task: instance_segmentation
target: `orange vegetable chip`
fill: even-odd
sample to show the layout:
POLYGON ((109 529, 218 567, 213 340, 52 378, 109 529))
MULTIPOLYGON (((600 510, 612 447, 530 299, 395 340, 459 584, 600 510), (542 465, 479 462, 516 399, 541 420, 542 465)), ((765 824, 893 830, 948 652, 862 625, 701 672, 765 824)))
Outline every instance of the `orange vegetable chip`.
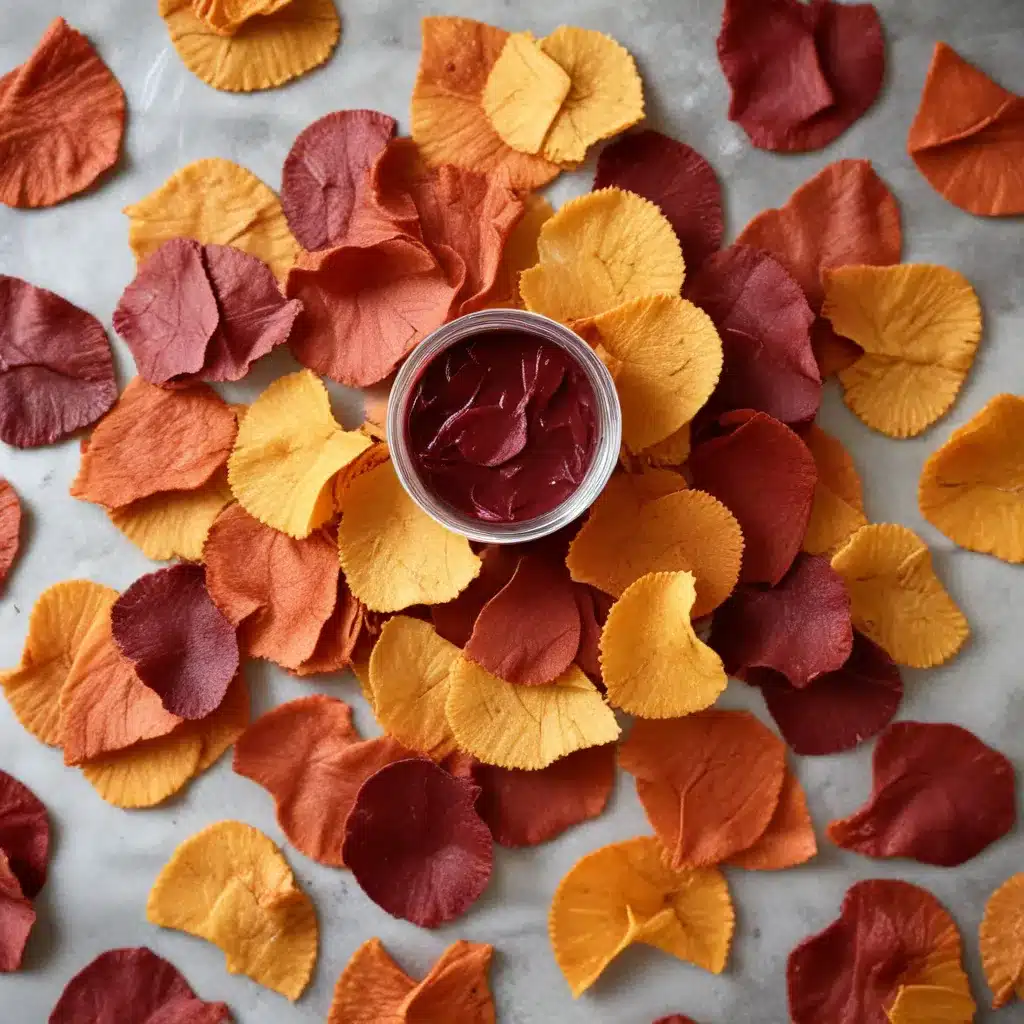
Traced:
POLYGON ((125 96, 120 84, 85 36, 70 27, 62 17, 53 20, 27 62, 0 78, 0 203, 14 207, 49 207, 89 187, 118 160, 125 123, 125 96))
POLYGON ((21 505, 17 492, 8 481, 0 477, 0 590, 16 558, 20 541, 21 517, 21 505))
POLYGON ((997 1009, 1016 999, 1024 999, 1024 958, 1020 955, 1024 941, 1024 872, 1011 877, 992 894, 986 904, 979 932, 981 957, 986 979, 992 992, 992 1008, 997 1009))
POLYGON ((510 34, 501 29, 468 19, 452 17, 427 17, 422 20, 422 54, 411 102, 411 133, 427 162, 433 166, 449 164, 483 172, 514 189, 534 190, 551 181, 559 172, 559 166, 539 156, 518 152, 507 145, 492 127, 483 106, 483 95, 490 73, 502 52, 510 34))
POLYGON ((786 771, 775 812, 766 830, 754 844, 728 858, 729 865, 750 870, 779 870, 799 865, 813 858, 817 852, 817 843, 803 788, 791 770, 786 771))
POLYGON ((560 882, 553 898, 549 916, 549 933, 556 961, 576 998, 588 989, 618 954, 635 942, 646 944, 717 974, 724 970, 733 934, 735 917, 725 877, 715 868, 673 870, 663 863, 663 848, 654 837, 644 836, 605 846, 581 858, 560 882))
POLYGON ((225 951, 228 973, 242 973, 294 1001, 308 985, 317 956, 318 928, 311 900, 296 886, 292 871, 276 846, 260 831, 242 822, 221 820, 189 838, 178 847, 154 883, 147 905, 147 917, 152 924, 184 931, 212 942, 225 951))
POLYGON ((1024 398, 1009 394, 995 396, 969 423, 955 431, 947 442, 926 461, 919 481, 918 500, 922 515, 938 529, 960 546, 1016 563, 1024 562, 1024 446, 1019 442, 1024 435, 1024 398))
POLYGON ((292 671, 296 676, 303 677, 315 674, 336 672, 351 666, 354 653, 365 626, 365 608, 352 594, 343 575, 339 575, 334 609, 322 628, 313 652, 302 664, 292 671))
POLYGON ((899 524, 877 524, 861 527, 833 557, 832 566, 844 578, 851 597, 851 614, 854 627, 883 648, 896 663, 916 668, 928 668, 942 663, 955 655, 970 634, 967 620, 945 590, 935 573, 929 548, 914 532, 899 524))
POLYGON ((719 656, 696 636, 690 618, 696 595, 693 575, 688 572, 662 572, 645 575, 628 587, 612 607, 602 630, 600 644, 602 677, 610 704, 644 718, 674 718, 710 707, 727 687, 728 679, 719 656))
POLYGON ((687 423, 663 440, 636 453, 640 459, 648 465, 665 467, 682 466, 686 461, 691 450, 691 424, 687 423))
POLYGON ((660 722, 638 721, 619 750, 620 765, 636 777, 638 794, 653 828, 666 848, 666 858, 676 868, 714 865, 752 847, 766 832, 779 804, 785 775, 785 747, 781 740, 747 711, 705 711, 674 720, 660 722))
POLYGON ((1024 213, 1024 180, 1020 169, 1024 154, 1024 98, 1001 87, 944 43, 937 41, 918 109, 908 137, 908 152, 931 185, 951 203, 974 214, 984 216, 1004 216, 1024 213))
POLYGON ((489 302, 492 307, 520 307, 523 303, 520 295, 519 282, 521 273, 539 262, 538 244, 540 233, 544 225, 555 213, 548 199, 536 194, 527 194, 524 199, 524 213, 507 238, 489 302))
POLYGON ((165 22, 173 44, 186 67, 209 85, 224 91, 245 92, 272 88, 302 75, 325 62, 334 50, 340 36, 340 19, 333 0, 257 0, 240 5, 229 0, 159 0, 159 13, 165 22))
POLYGON ((115 590, 86 580, 71 580, 53 585, 42 593, 34 605, 29 620, 27 637, 19 666, 0 674, 0 684, 18 721, 40 741, 52 746, 59 746, 61 739, 59 696, 76 657, 94 623, 104 617, 109 617, 109 611, 118 595, 115 590))
POLYGON ((896 999, 887 1012, 891 1024, 971 1024, 975 1017, 976 1005, 970 994, 943 986, 927 985, 909 985, 898 988, 896 999))
POLYGON ((829 555, 867 522, 864 506, 862 483, 852 458, 840 440, 829 434, 815 424, 811 424, 801 437, 814 458, 817 474, 809 523, 803 542, 803 551, 815 555, 829 555))
POLYGON ((870 427, 897 438, 918 435, 950 408, 971 367, 981 334, 981 306, 973 289, 964 276, 949 268, 922 264, 907 264, 890 267, 847 267, 823 273, 826 292, 822 313, 838 333, 855 341, 866 353, 839 374, 847 406, 870 427))

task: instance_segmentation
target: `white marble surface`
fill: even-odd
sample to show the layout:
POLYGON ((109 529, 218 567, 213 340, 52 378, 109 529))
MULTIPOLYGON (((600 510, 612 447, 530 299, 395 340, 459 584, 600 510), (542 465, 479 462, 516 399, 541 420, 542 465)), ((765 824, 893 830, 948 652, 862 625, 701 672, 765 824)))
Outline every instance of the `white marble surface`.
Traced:
MULTIPOLYGON (((977 361, 953 412, 919 439, 899 442, 871 433, 830 392, 821 421, 848 444, 865 479, 870 518, 902 522, 920 531, 934 547, 939 572, 972 621, 974 638, 955 662, 928 673, 907 672, 902 718, 958 722, 1021 763, 1024 570, 956 549, 922 521, 915 504, 916 480, 926 455, 1000 390, 1024 391, 1024 261, 1019 220, 983 221, 951 207, 928 187, 905 154, 905 141, 935 39, 944 39, 1010 87, 1024 92, 1023 0, 878 0, 888 39, 889 82, 873 111, 824 152, 785 158, 755 151, 726 117, 727 93, 713 50, 722 0, 344 0, 342 45, 327 67, 282 90, 239 96, 215 92, 187 72, 170 46, 154 0, 5 0, 0 6, 0 72, 24 60, 52 17, 61 14, 92 38, 127 90, 130 111, 125 156, 117 172, 94 193, 44 212, 0 210, 0 269, 61 293, 106 321, 134 270, 121 208, 157 187, 176 167, 200 157, 220 156, 239 161, 277 187, 283 158, 296 134, 313 119, 336 108, 373 106, 404 119, 418 58, 420 15, 457 13, 542 35, 564 22, 605 30, 633 51, 644 74, 650 123, 694 145, 710 159, 725 184, 731 238, 756 211, 782 203, 797 185, 834 158, 868 156, 896 192, 903 210, 907 259, 951 264, 971 278, 984 303, 987 330, 977 361)), ((321 867, 289 849, 288 858, 319 909, 322 943, 314 984, 296 1007, 245 979, 227 976, 219 950, 187 935, 157 930, 145 921, 144 905, 151 882, 178 842, 218 818, 238 816, 283 842, 268 795, 221 764, 161 810, 127 813, 104 805, 81 776, 26 734, 0 700, 0 766, 28 783, 50 808, 55 830, 54 856, 24 972, 0 979, 0 1024, 42 1024, 67 979, 98 953, 111 947, 146 944, 177 963, 203 998, 227 1000, 240 1024, 324 1021, 334 981, 355 947, 376 934, 408 970, 421 973, 455 937, 491 942, 498 949, 493 979, 502 1024, 643 1024, 670 1012, 686 1012, 703 1024, 773 1024, 787 1020, 783 966, 791 946, 835 918, 844 889, 861 877, 900 877, 925 885, 947 904, 961 925, 979 1003, 988 1004, 978 967, 976 931, 985 897, 1010 874, 1024 867, 1024 844, 1018 831, 960 869, 869 861, 825 846, 812 866, 777 874, 729 872, 739 923, 727 972, 718 978, 643 947, 629 950, 583 998, 574 1003, 550 955, 544 922, 553 888, 577 857, 601 845, 648 830, 629 778, 621 776, 608 814, 535 851, 498 851, 494 882, 466 917, 433 934, 390 918, 364 896, 348 875, 321 867)), ((0 470, 22 494, 28 512, 22 555, 0 604, 0 666, 17 662, 31 604, 46 585, 77 575, 122 588, 152 567, 94 508, 67 495, 78 461, 75 441, 31 453, 0 448, 0 470)), ((818 827, 860 805, 869 787, 869 747, 847 755, 797 762, 818 827)), ((351 678, 299 682, 261 663, 248 670, 257 712, 316 689, 350 699, 366 734, 377 731, 351 678)), ((277 355, 234 393, 252 395, 292 364, 277 355)), ((733 683, 723 703, 764 712, 757 697, 733 683)), ((552 193, 559 200, 590 187, 588 173, 558 181, 552 193)), ((359 400, 339 394, 339 409, 354 423, 359 400)), ((126 350, 115 340, 122 384, 131 373, 126 350)), ((991 1019, 1024 1020, 1019 1007, 991 1019)))

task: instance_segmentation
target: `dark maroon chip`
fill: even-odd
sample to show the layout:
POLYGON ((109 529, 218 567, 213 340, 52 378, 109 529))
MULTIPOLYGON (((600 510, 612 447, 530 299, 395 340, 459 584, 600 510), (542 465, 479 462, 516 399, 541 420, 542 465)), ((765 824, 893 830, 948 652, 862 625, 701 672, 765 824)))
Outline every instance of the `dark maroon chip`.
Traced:
POLYGON ((596 686, 603 687, 603 681, 600 660, 600 636, 611 607, 614 602, 614 598, 585 583, 574 583, 574 593, 580 617, 580 641, 576 656, 576 663, 596 686))
POLYGON ((652 1024, 697 1024, 690 1017, 679 1014, 673 1014, 658 1019, 652 1024))
POLYGON ((493 862, 493 841, 487 826, 474 808, 479 788, 464 779, 456 778, 426 758, 411 758, 384 767, 362 784, 346 823, 342 858, 368 896, 391 915, 433 929, 461 915, 478 899, 490 880, 493 862))
POLYGON ((33 899, 45 884, 49 857, 50 829, 47 813, 43 804, 24 784, 5 772, 0 771, 0 850, 7 856, 11 870, 19 882, 26 898, 33 899))

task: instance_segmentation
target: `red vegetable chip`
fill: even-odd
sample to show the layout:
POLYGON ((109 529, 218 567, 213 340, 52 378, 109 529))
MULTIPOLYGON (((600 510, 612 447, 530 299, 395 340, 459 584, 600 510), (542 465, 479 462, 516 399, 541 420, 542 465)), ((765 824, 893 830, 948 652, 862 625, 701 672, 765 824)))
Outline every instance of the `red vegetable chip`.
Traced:
POLYGON ((139 678, 159 695, 166 710, 182 718, 194 720, 206 717, 220 705, 239 666, 240 656, 235 629, 210 598, 206 587, 204 567, 192 564, 179 564, 142 576, 120 596, 111 609, 112 632, 118 647, 133 664, 139 678))
POLYGON ((231 1020, 230 1010, 224 1003, 207 1003, 198 998, 177 968, 145 947, 110 950, 101 954, 71 979, 49 1017, 49 1024, 220 1024, 231 1020))
POLYGON ((687 270, 690 274, 720 247, 724 230, 724 221, 720 183, 710 163, 692 147, 652 129, 626 135, 608 145, 599 155, 593 190, 617 187, 641 196, 656 204, 671 224, 681 244, 687 270))
POLYGON ((117 393, 112 356, 105 330, 96 318, 57 295, 14 277, 0 275, 0 441, 26 449, 56 442, 99 419, 116 401, 117 393))
POLYGON ((658 1019, 652 1024, 697 1024, 691 1018, 680 1014, 673 1014, 658 1019))
POLYGON ((789 428, 766 413, 733 414, 720 421, 729 432, 698 444, 691 452, 688 463, 694 486, 713 495, 732 512, 741 527, 744 543, 740 582, 778 584, 791 566, 802 544, 810 516, 817 474, 814 460, 805 443, 789 428))
POLYGON ((554 563, 538 555, 522 555, 509 583, 485 605, 477 617, 471 637, 465 647, 465 654, 497 677, 523 685, 539 685, 551 682, 566 671, 576 658, 581 636, 580 616, 571 579, 564 562, 554 563))
POLYGON ((838 4, 830 0, 727 0, 717 44, 720 63, 732 90, 729 119, 740 123, 754 145, 767 150, 794 152, 820 149, 837 138, 872 106, 880 90, 885 72, 885 46, 881 23, 876 8, 870 4, 838 4))
POLYGON ((471 637, 476 620, 484 606, 508 584, 516 570, 519 560, 515 552, 508 547, 493 544, 477 552, 482 562, 479 574, 455 600, 430 607, 430 616, 436 630, 440 636, 459 647, 464 647, 471 637))
POLYGON ((891 725, 879 739, 873 755, 873 789, 868 803, 848 818, 833 821, 828 827, 829 837, 841 847, 873 857, 907 857, 928 864, 953 867, 969 860, 1014 828, 1016 812, 1013 762, 962 727, 944 723, 899 722, 891 725))
POLYGON ((358 109, 332 112, 315 121, 298 135, 285 161, 282 176, 281 201, 291 231, 306 251, 319 251, 351 242, 350 229, 357 211, 368 199, 369 173, 380 154, 394 136, 397 124, 394 118, 376 111, 358 109))
POLYGON ((852 749, 881 731, 895 716, 901 703, 903 688, 899 669, 886 652, 860 633, 855 632, 851 656, 839 670, 819 676, 805 688, 796 688, 782 675, 770 669, 751 669, 745 673, 746 681, 760 688, 768 709, 786 742, 795 753, 808 756, 833 754, 852 749))
POLYGON ((714 614, 709 645, 721 655, 727 674, 736 676, 751 668, 770 669, 780 673, 795 687, 805 687, 823 674, 839 670, 850 657, 853 641, 849 595, 843 580, 825 558, 800 553, 784 578, 773 589, 742 584, 714 614))
POLYGON ((577 664, 596 685, 603 686, 603 681, 600 660, 600 636, 615 598, 585 583, 574 583, 574 592, 580 619, 580 641, 575 660, 577 664))
POLYGON ((360 789, 346 824, 343 859, 366 894, 391 915, 433 929, 463 914, 486 888, 492 872, 493 846, 490 832, 473 807, 479 790, 471 783, 454 777, 427 758, 412 758, 385 766, 368 779, 360 789))
POLYGON ((0 848, 0 973, 14 972, 20 968, 25 948, 36 917, 31 901, 24 894, 19 880, 11 868, 5 852, 0 848))
POLYGON ((10 869, 17 878, 26 897, 30 899, 34 898, 46 882, 50 839, 50 828, 46 809, 30 789, 6 772, 0 771, 0 849, 7 857, 10 869))
POLYGON ((8 481, 0 477, 0 588, 5 580, 16 558, 19 546, 22 513, 21 504, 16 491, 8 481))
POLYGON ((706 311, 715 324, 723 345, 723 368, 717 387, 698 416, 702 423, 735 409, 753 409, 766 413, 787 424, 802 423, 814 419, 821 401, 822 382, 811 345, 810 328, 816 318, 801 288, 785 268, 769 254, 746 246, 736 245, 710 256, 695 274, 687 276, 683 296, 706 311))

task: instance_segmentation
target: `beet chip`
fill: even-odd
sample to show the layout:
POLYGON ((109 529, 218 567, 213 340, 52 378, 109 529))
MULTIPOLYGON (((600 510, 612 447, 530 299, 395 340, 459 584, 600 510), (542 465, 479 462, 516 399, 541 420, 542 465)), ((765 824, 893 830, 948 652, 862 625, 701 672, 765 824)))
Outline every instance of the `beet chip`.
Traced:
POLYGON ((671 224, 681 244, 687 271, 692 272, 720 247, 724 226, 720 183, 710 163, 692 147, 653 130, 647 130, 624 136, 606 147, 599 156, 593 189, 597 191, 609 187, 617 187, 644 197, 657 205, 671 224))
POLYGON ((162 1024, 221 1024, 232 1020, 228 1007, 222 1003, 208 1003, 197 997, 182 974, 172 964, 144 947, 111 950, 101 954, 71 979, 50 1015, 48 1024, 162 1024))
POLYGON ((19 880, 11 869, 6 853, 0 848, 0 973, 9 973, 20 969, 25 947, 37 916, 30 901, 24 894, 19 880))
POLYGON ((26 786, 6 772, 0 771, 0 851, 6 855, 10 869, 16 877, 25 896, 29 899, 34 898, 45 884, 49 854, 50 828, 45 807, 26 786))
POLYGON ((833 754, 851 749, 880 732, 894 717, 900 706, 903 690, 899 669, 885 651, 861 634, 854 631, 852 655, 840 669, 819 676, 804 688, 797 689, 779 673, 769 669, 751 669, 746 674, 746 681, 760 688, 768 709, 786 742, 795 753, 808 756, 833 754))
POLYGON ((709 642, 722 658, 727 674, 737 676, 752 668, 771 669, 781 674, 795 687, 803 688, 822 675, 840 669, 852 652, 853 633, 850 615, 850 599, 843 581, 827 559, 800 553, 785 577, 773 588, 743 585, 715 612, 709 642))
POLYGON ((796 0, 727 0, 717 44, 720 63, 732 90, 729 119, 740 123, 754 145, 767 150, 794 152, 821 149, 844 132, 872 106, 881 87, 885 68, 885 44, 878 12, 871 4, 838 4, 830 0, 814 0, 809 4, 796 0))
POLYGON ((343 858, 368 896, 388 913, 427 928, 435 928, 461 915, 475 902, 490 881, 493 859, 492 835, 474 808, 478 787, 453 776, 426 758, 411 758, 382 768, 362 785, 346 824, 343 858))
POLYGON ((731 511, 739 523, 745 543, 740 574, 740 582, 778 584, 788 571, 801 547, 809 520, 817 476, 814 460, 806 445, 791 429, 767 414, 757 413, 744 417, 741 413, 726 417, 722 425, 730 432, 697 445, 691 453, 688 464, 695 487, 712 494, 731 511))
POLYGON ((159 695, 166 710, 182 718, 195 720, 206 717, 220 705, 240 664, 239 648, 234 628, 213 602, 206 588, 204 567, 195 565, 179 564, 142 576, 120 596, 111 609, 112 632, 118 647, 133 664, 138 677, 159 695))
POLYGON ((614 601, 611 596, 585 583, 574 583, 574 591, 580 618, 580 641, 575 660, 577 664, 590 679, 599 687, 603 686, 603 678, 600 660, 600 637, 614 601))
POLYGON ((936 985, 969 996, 969 981, 961 966, 961 940, 955 922, 929 891, 899 880, 868 880, 853 884, 844 898, 839 918, 823 931, 802 941, 788 956, 787 976, 790 1016, 795 1024, 889 1024, 888 1010, 902 986, 936 985))
POLYGON ((118 159, 125 122, 125 96, 119 83, 85 36, 70 27, 62 17, 51 23, 29 60, 0 79, 0 203, 15 207, 38 207, 51 206, 91 186, 118 159))
POLYGON ((831 822, 827 834, 838 846, 876 858, 903 857, 938 866, 956 866, 969 860, 1014 828, 1016 813, 1014 770, 1011 762, 967 730, 952 724, 901 722, 890 726, 877 742, 873 758, 873 787, 870 801, 850 817, 831 822))
POLYGON ((106 333, 96 318, 57 295, 16 278, 0 274, 0 440, 17 447, 30 448, 53 443, 96 421, 115 403, 117 393, 112 356, 106 333))
POLYGON ((679 1014, 673 1014, 658 1019, 652 1024, 697 1024, 690 1017, 679 1014))
POLYGON ((811 345, 810 329, 815 319, 800 286, 780 263, 768 254, 746 246, 736 245, 710 256, 697 273, 686 278, 683 296, 705 310, 714 322, 723 343, 723 369, 715 390, 698 417, 704 423, 728 411, 754 408, 790 425, 814 419, 821 401, 821 378, 811 345))
POLYGON ((8 481, 0 477, 0 590, 16 558, 19 546, 22 514, 20 501, 16 491, 8 481))

